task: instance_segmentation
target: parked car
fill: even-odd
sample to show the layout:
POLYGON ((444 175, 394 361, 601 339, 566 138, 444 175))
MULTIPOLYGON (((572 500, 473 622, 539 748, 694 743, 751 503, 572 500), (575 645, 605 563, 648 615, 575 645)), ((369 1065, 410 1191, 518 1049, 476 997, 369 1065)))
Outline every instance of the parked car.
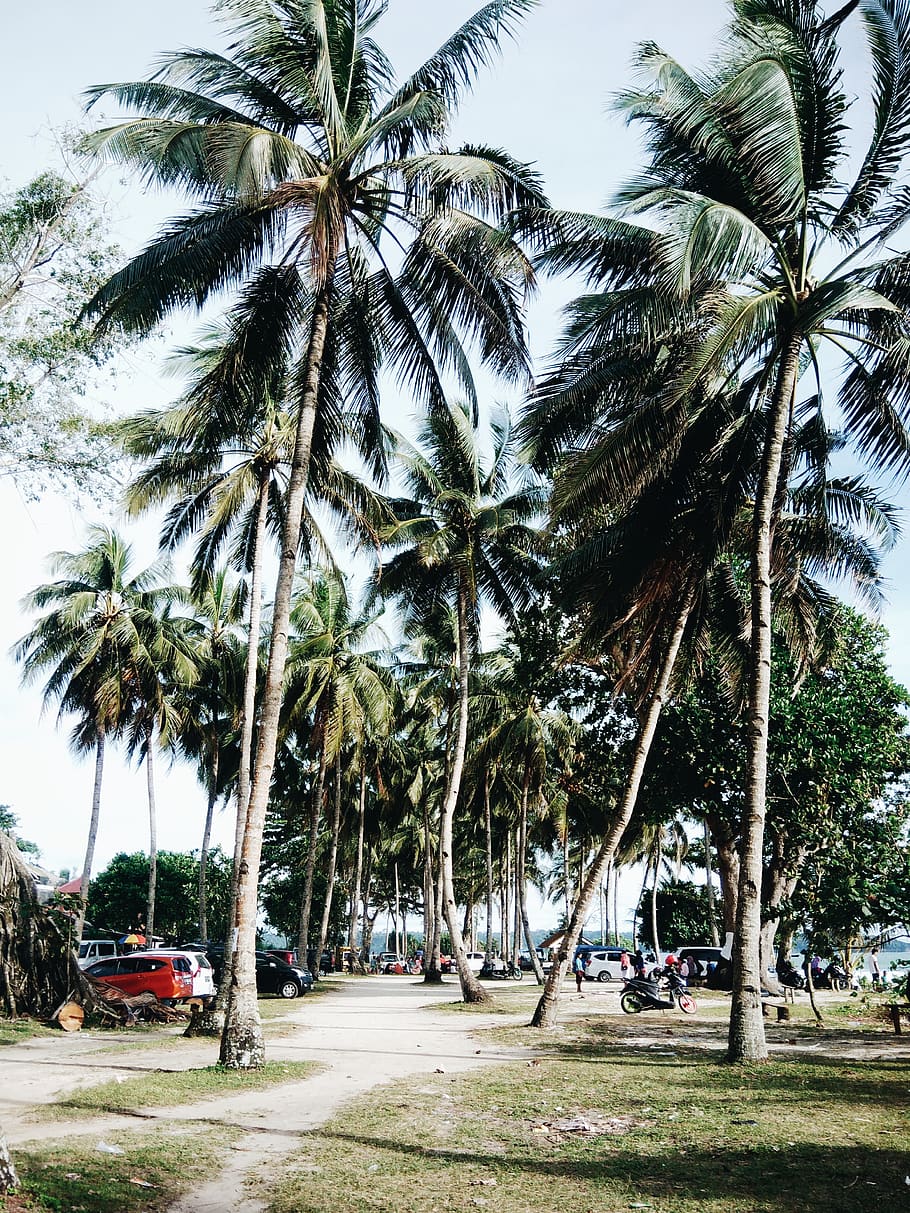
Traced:
POLYGON ((379 956, 377 964, 378 972, 386 974, 398 974, 407 973, 409 970, 408 962, 397 953, 393 952, 382 952, 379 956))
POLYGON ((193 997, 199 997, 206 1001, 214 998, 216 991, 213 968, 208 958, 204 952, 194 949, 155 949, 154 955, 184 956, 189 960, 193 987, 192 991, 193 997))
MULTIPOLYGON (((309 992, 313 985, 313 977, 309 970, 301 967, 288 965, 277 957, 257 950, 255 954, 256 960, 256 980, 258 994, 272 993, 284 998, 293 998, 309 992)), ((220 946, 210 948, 206 954, 214 971, 216 984, 220 980, 223 963, 224 949, 220 946)))
POLYGON ((586 959, 585 976, 586 980, 596 980, 603 983, 613 980, 622 980, 624 976, 633 977, 631 955, 627 950, 618 948, 609 948, 589 952, 586 959), (629 966, 625 975, 622 971, 621 959, 624 954, 629 958, 629 966))
POLYGON ((268 955, 273 956, 294 967, 297 967, 297 949, 270 949, 266 950, 268 955))
POLYGON ((106 959, 120 955, 123 950, 115 939, 83 939, 78 946, 77 961, 80 968, 85 969, 99 960, 106 959))
MULTIPOLYGON (((543 971, 548 974, 552 967, 552 959, 549 951, 542 948, 537 948, 536 953, 543 971)), ((519 960, 519 965, 523 971, 532 971, 533 967, 530 952, 526 950, 520 953, 519 960)))
POLYGON ((186 954, 134 953, 128 956, 114 957, 97 961, 85 970, 88 977, 100 980, 121 990, 127 995, 132 996, 148 992, 154 994, 160 1001, 172 1003, 189 999, 193 994, 193 983, 191 962, 186 954))
POLYGON ((466 955, 469 967, 473 972, 478 973, 484 967, 485 953, 477 951, 468 951, 466 955))
POLYGON ((722 961, 721 947, 708 946, 683 946, 676 953, 677 958, 680 962, 685 959, 698 961, 700 972, 696 975, 702 979, 707 976, 709 965, 715 966, 722 961))

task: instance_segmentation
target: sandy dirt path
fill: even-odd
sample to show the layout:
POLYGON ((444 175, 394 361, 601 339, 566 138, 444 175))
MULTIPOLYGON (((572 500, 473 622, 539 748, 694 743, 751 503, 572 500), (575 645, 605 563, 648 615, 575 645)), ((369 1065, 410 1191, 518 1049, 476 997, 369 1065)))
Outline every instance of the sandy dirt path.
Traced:
MULTIPOLYGON (((299 1135, 321 1125, 348 1100, 384 1082, 407 1075, 450 1073, 530 1056, 526 1050, 480 1046, 471 1033, 490 1024, 510 1022, 501 1015, 472 1014, 469 1019, 439 1008, 458 999, 458 984, 448 983, 437 989, 399 976, 338 980, 330 993, 293 1004, 291 1031, 268 1045, 269 1060, 313 1060, 325 1068, 310 1078, 280 1086, 186 1106, 148 1109, 138 1115, 140 1121, 193 1121, 237 1127, 243 1132, 224 1169, 175 1205, 171 1213, 257 1213, 265 1206, 242 1195, 243 1180, 251 1169, 299 1147, 299 1135)), ((80 1133, 137 1127, 137 1116, 66 1122, 30 1123, 28 1110, 79 1086, 161 1068, 178 1070, 213 1063, 218 1052, 212 1042, 172 1042, 170 1047, 129 1051, 111 1053, 96 1036, 78 1036, 28 1041, 3 1051, 0 1116, 11 1145, 80 1133)))

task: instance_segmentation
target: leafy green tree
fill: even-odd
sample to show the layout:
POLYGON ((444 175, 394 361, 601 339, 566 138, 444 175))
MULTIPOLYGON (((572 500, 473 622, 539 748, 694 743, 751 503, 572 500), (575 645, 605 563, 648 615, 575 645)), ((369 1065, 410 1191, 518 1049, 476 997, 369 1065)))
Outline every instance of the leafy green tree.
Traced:
MULTIPOLYGON (((146 896, 150 867, 148 855, 140 853, 129 854, 120 852, 92 881, 87 912, 92 922, 109 930, 126 932, 145 929, 146 896)), ((196 911, 196 894, 199 876, 198 856, 161 850, 158 854, 158 875, 156 901, 156 920, 158 929, 171 943, 199 939, 199 923, 196 911)), ((230 910, 230 860, 215 847, 209 854, 208 891, 209 923, 212 939, 224 939, 228 929, 230 910)))
POLYGON ((94 88, 92 100, 109 95, 144 115, 100 131, 88 141, 94 150, 161 182, 179 185, 200 202, 190 214, 176 220, 95 295, 87 310, 105 330, 147 331, 177 306, 202 303, 222 289, 245 283, 244 307, 298 351, 295 432, 267 669, 238 898, 238 955, 221 1054, 226 1065, 260 1065, 264 1054, 255 990, 253 955, 259 858, 278 734, 292 592, 314 429, 321 410, 342 402, 376 431, 378 368, 383 361, 421 399, 444 408, 439 366, 453 371, 473 391, 464 342, 475 338, 482 359, 500 374, 524 379, 528 371, 520 308, 532 278, 528 262, 497 224, 515 205, 541 205, 544 200, 535 174, 500 150, 474 146, 448 152, 443 142, 462 95, 533 0, 491 0, 410 77, 396 87, 390 65, 374 37, 384 6, 377 0, 325 0, 304 6, 276 0, 227 0, 217 7, 232 37, 229 57, 199 50, 173 53, 153 80, 94 88), (390 270, 384 247, 401 265, 397 275, 390 270))
POLYGON ((710 945, 710 930, 707 898, 705 888, 687 881, 666 882, 658 889, 654 898, 652 889, 644 889, 638 907, 639 928, 637 940, 651 948, 671 951, 685 945, 710 945), (652 901, 655 908, 658 942, 654 938, 652 911, 652 901))
POLYGON ((120 252, 108 241, 108 225, 102 204, 92 190, 93 177, 80 178, 49 169, 16 190, 0 192, 0 475, 11 476, 20 490, 34 496, 47 486, 98 492, 109 476, 111 452, 100 418, 93 418, 80 399, 100 382, 99 370, 123 342, 110 337, 99 343, 74 323, 83 305, 113 269, 120 252))
POLYGON ((19 851, 31 856, 36 861, 40 859, 41 852, 38 844, 20 837, 17 832, 19 824, 19 820, 8 805, 0 805, 0 830, 10 835, 14 840, 19 851))

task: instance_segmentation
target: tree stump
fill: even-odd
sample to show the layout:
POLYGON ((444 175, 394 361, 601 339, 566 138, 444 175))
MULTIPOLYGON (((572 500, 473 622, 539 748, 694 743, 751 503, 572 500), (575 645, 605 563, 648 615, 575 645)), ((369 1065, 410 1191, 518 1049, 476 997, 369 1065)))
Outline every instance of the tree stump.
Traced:
POLYGON ((61 1028, 66 1032, 79 1031, 83 1025, 85 1014, 83 1007, 74 1001, 67 1001, 58 1011, 54 1017, 61 1028))

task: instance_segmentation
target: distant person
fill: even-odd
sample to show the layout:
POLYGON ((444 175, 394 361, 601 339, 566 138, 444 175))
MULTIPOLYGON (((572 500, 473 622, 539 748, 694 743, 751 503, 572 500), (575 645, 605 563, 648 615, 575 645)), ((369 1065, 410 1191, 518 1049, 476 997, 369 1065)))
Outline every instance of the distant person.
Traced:
POLYGON ((585 967, 583 953, 576 954, 573 966, 576 983, 576 993, 581 996, 583 978, 584 980, 585 967))
POLYGON ((874 947, 871 951, 870 958, 870 965, 873 987, 878 990, 883 984, 883 972, 881 967, 878 947, 874 947))
POLYGON ((683 958, 679 964, 679 976, 685 981, 687 981, 690 975, 690 962, 687 958, 683 958))
POLYGON ((631 965, 629 955, 627 951, 623 950, 621 954, 620 961, 621 975, 624 981, 628 978, 631 965))
POLYGON ((643 979, 645 976, 645 962, 643 954, 639 947, 634 954, 633 961, 634 975, 636 979, 643 979))

